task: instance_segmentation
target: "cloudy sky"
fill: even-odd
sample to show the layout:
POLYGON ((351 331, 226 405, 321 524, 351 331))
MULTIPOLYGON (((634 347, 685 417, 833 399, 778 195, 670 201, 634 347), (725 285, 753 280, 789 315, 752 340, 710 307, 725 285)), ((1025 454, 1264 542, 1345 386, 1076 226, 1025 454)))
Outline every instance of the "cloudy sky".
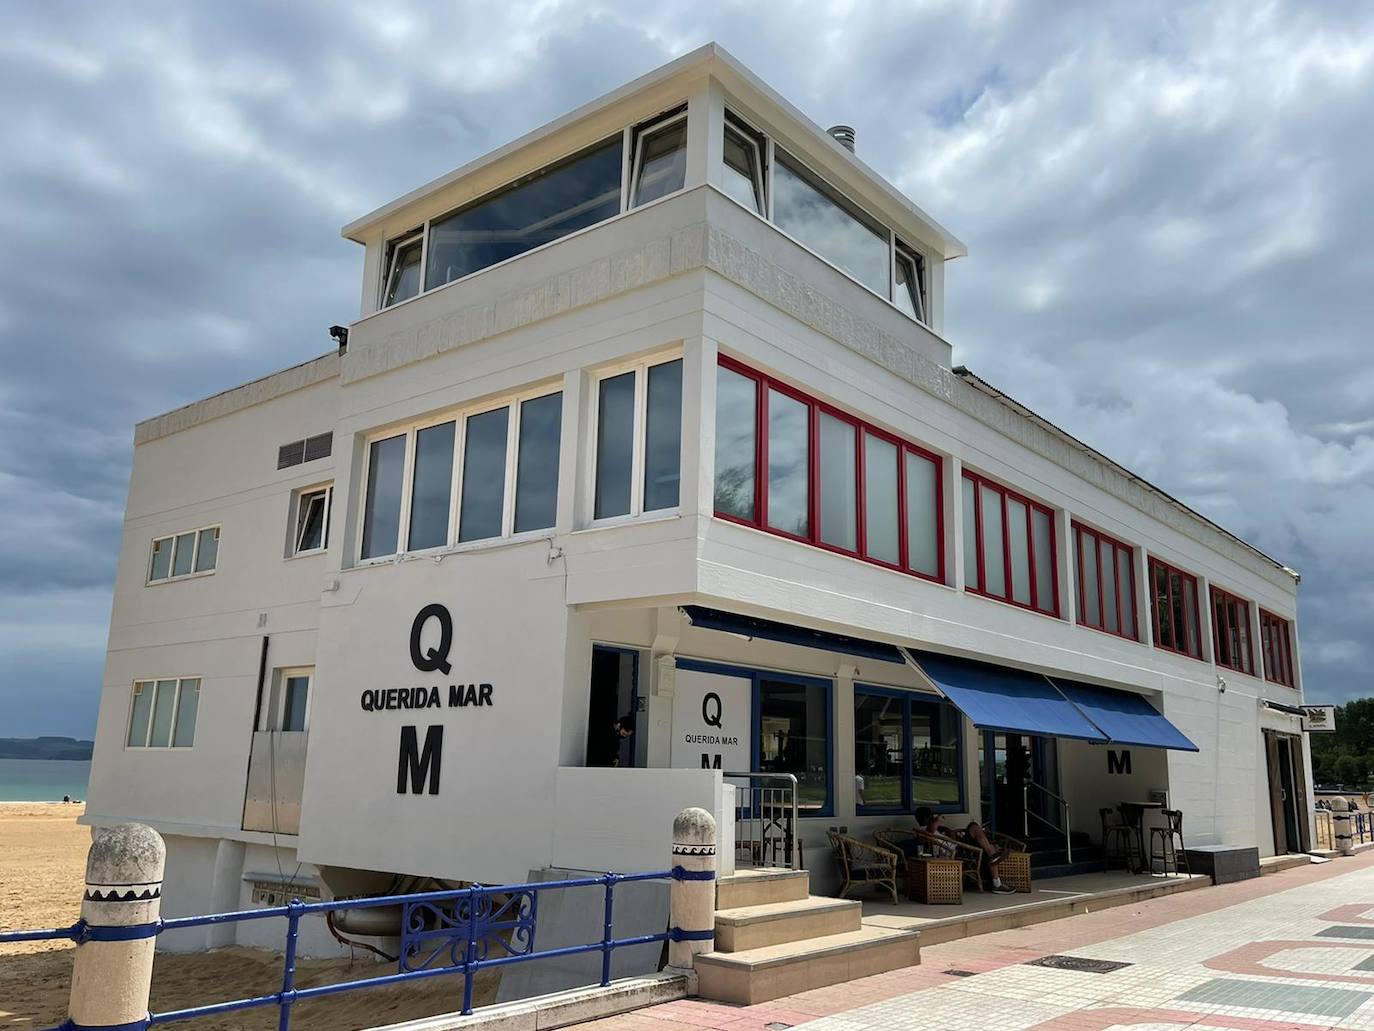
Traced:
POLYGON ((1370 354, 1374 307, 1374 5, 1227 3, 1176 6, 998 2, 799 4, 792 8, 669 2, 608 5, 586 0, 449 4, 442 16, 419 4, 67 4, 6 4, 0 47, 0 95, 8 97, 0 157, 0 735, 92 734, 135 421, 330 349, 325 327, 356 315, 362 250, 338 237, 342 223, 712 38, 717 40, 821 124, 853 123, 862 156, 962 238, 971 256, 950 265, 947 332, 960 362, 1303 574, 1300 616, 1308 699, 1333 701, 1374 692, 1374 358, 1370 354))

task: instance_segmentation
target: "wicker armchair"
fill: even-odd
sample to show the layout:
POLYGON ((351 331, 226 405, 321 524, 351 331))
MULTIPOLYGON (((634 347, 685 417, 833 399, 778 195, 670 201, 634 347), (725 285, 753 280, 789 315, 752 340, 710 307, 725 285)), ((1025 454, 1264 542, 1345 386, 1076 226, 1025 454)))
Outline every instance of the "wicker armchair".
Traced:
MULTIPOLYGON (((903 829, 895 833, 913 838, 920 843, 926 853, 933 855, 959 859, 963 865, 964 879, 976 887, 980 892, 986 890, 984 876, 984 851, 977 846, 956 840, 947 836, 914 829, 909 830, 903 829)), ((889 831, 884 834, 889 837, 895 832, 889 831)))
POLYGON ((852 887, 863 885, 875 885, 890 892, 894 904, 899 900, 897 880, 899 865, 903 865, 897 852, 867 844, 855 838, 832 831, 828 836, 840 870, 842 882, 839 893, 840 898, 846 898, 852 887))

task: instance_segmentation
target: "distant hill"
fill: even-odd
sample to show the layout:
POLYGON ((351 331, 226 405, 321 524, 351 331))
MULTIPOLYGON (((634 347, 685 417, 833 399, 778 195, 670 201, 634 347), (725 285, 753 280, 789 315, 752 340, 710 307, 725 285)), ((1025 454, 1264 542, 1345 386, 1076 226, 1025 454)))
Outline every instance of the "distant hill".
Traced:
POLYGON ((0 738, 0 759, 69 760, 91 760, 94 741, 65 737, 43 736, 35 738, 0 738))

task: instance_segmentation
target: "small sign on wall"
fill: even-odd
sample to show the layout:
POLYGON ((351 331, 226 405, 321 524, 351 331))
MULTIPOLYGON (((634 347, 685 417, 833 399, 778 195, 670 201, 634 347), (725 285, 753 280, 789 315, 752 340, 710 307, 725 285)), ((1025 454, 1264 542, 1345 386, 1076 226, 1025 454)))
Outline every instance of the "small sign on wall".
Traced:
POLYGON ((1326 705, 1308 706, 1302 706, 1305 713, 1303 721, 1304 729, 1310 732, 1334 732, 1336 728, 1335 723, 1335 705, 1326 705))
POLYGON ((689 670, 677 670, 674 687, 670 765, 675 768, 720 769, 724 771, 748 771, 751 767, 752 755, 750 733, 752 698, 752 683, 750 678, 689 670))
POLYGON ((1131 753, 1129 749, 1108 749, 1107 756, 1107 773, 1111 775, 1132 775, 1132 764, 1131 753))

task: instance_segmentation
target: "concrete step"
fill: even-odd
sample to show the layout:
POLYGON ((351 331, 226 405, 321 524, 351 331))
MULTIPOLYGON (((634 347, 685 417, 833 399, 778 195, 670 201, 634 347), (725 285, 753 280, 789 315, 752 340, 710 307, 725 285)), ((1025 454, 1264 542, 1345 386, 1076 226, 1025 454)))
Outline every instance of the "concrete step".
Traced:
POLYGON ((791 942, 732 953, 713 952, 697 956, 695 965, 699 980, 698 993, 703 998, 749 1005, 768 1001, 813 988, 840 983, 920 963, 917 931, 864 926, 858 930, 804 941, 791 942))
POLYGON ((734 875, 717 879, 716 906, 718 910, 805 899, 809 894, 809 874, 803 870, 749 869, 738 869, 734 875))
POLYGON ((715 946, 718 951, 730 953, 791 942, 817 938, 859 930, 862 918, 862 903, 851 900, 812 896, 802 899, 719 910, 715 913, 715 946))

